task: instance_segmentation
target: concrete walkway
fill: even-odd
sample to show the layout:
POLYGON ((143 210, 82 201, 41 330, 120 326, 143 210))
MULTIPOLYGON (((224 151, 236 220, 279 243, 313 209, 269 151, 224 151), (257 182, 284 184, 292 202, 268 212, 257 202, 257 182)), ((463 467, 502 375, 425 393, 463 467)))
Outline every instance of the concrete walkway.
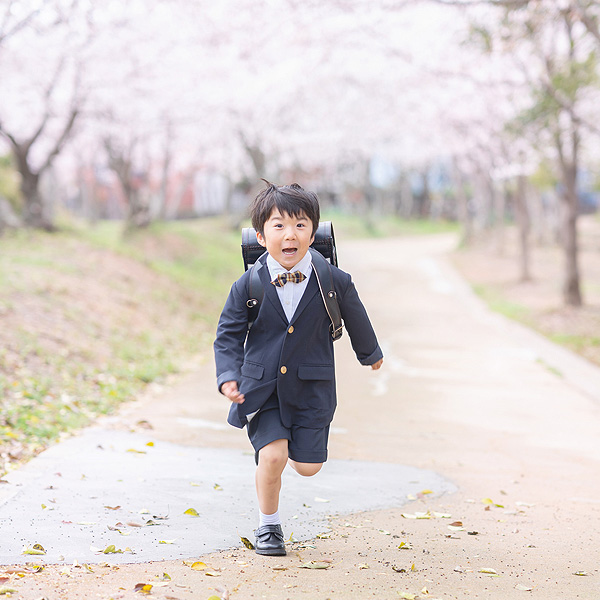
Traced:
MULTIPOLYGON (((41 564, 84 562, 88 564, 101 562, 128 563, 188 558, 240 545, 240 535, 253 540, 253 530, 256 526, 253 477, 254 456, 239 450, 190 447, 152 439, 149 435, 94 427, 46 451, 21 469, 8 475, 0 507, 0 564, 25 563, 33 558, 21 551, 40 543, 47 553, 34 558, 41 564), (111 544, 123 553, 103 553, 111 544), (190 508, 198 515, 184 514, 190 508)), ((327 516, 401 506, 423 489, 435 489, 437 494, 455 491, 455 487, 435 473, 412 467, 384 463, 331 460, 317 477, 305 481, 292 470, 286 470, 282 501, 286 508, 285 530, 298 541, 307 540, 329 530, 327 516)))

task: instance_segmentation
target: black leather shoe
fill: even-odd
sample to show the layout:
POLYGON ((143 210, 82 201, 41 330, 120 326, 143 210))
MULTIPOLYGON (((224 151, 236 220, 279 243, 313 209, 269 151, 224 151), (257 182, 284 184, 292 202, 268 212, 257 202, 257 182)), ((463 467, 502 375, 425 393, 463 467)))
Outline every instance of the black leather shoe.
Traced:
POLYGON ((255 546, 255 550, 257 554, 265 555, 282 556, 286 555, 284 540, 282 529, 280 524, 275 525, 264 525, 255 530, 256 541, 255 546))

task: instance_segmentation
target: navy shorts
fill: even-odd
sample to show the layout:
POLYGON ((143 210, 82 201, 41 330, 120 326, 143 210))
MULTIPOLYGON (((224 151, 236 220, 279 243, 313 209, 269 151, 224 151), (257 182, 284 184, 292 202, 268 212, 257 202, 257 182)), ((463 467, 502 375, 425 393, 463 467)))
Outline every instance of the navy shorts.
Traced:
POLYGON ((324 463, 327 459, 327 450, 329 426, 322 428, 311 428, 292 425, 289 429, 281 423, 278 401, 272 397, 251 420, 247 426, 248 435, 256 453, 267 444, 279 439, 288 439, 288 457, 297 462, 308 463, 324 463))

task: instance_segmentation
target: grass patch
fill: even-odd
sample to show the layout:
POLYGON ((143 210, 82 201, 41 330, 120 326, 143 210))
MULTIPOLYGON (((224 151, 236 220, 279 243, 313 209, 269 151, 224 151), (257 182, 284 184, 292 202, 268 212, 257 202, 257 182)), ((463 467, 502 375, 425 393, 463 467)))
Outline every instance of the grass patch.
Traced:
POLYGON ((547 370, 555 375, 560 378, 564 377, 563 373, 557 368, 549 364, 545 361, 541 359, 537 359, 536 362, 542 366, 547 370))
POLYGON ((475 292, 492 310, 501 314, 509 318, 520 322, 529 326, 533 325, 532 313, 528 307, 510 301, 503 296, 501 292, 493 287, 476 284, 472 286, 475 292))
POLYGON ((325 221, 332 221, 336 237, 343 239, 378 238, 408 235, 424 235, 459 231, 459 224, 442 220, 434 221, 422 219, 413 219, 407 220, 391 215, 380 216, 370 215, 354 215, 332 209, 328 209, 323 212, 321 219, 325 221))
POLYGON ((90 423, 97 415, 111 413, 121 403, 135 398, 148 383, 161 381, 194 355, 208 359, 216 321, 231 283, 243 273, 239 235, 219 219, 159 224, 124 238, 120 222, 105 222, 93 227, 74 226, 54 234, 21 230, 0 239, 0 474, 27 459, 66 433, 90 423))
POLYGON ((595 336, 579 335, 563 333, 552 333, 548 335, 552 341, 561 345, 565 346, 578 353, 582 353, 586 348, 593 347, 600 347, 600 338, 595 336))
MULTIPOLYGON (((494 287, 489 285, 472 284, 472 288, 476 293, 488 306, 492 310, 529 327, 547 338, 551 341, 568 349, 597 363, 600 349, 600 338, 597 334, 598 330, 590 319, 589 326, 596 329, 591 333, 578 333, 577 329, 581 329, 581 323, 574 323, 568 318, 560 320, 556 323, 545 313, 530 307, 510 301, 501 291, 494 287)), ((542 362, 543 366, 558 376, 563 376, 559 370, 542 362)))

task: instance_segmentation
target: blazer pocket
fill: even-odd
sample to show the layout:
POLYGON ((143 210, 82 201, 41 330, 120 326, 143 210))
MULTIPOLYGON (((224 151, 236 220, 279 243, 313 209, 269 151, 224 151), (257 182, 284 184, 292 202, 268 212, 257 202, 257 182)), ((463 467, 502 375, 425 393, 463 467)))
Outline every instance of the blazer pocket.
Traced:
POLYGON ((260 364, 249 362, 243 362, 241 369, 241 373, 243 376, 252 378, 258 380, 262 379, 264 372, 264 367, 260 364))
POLYGON ((298 378, 302 380, 333 380, 335 372, 333 365, 319 365, 301 364, 298 368, 298 378))

